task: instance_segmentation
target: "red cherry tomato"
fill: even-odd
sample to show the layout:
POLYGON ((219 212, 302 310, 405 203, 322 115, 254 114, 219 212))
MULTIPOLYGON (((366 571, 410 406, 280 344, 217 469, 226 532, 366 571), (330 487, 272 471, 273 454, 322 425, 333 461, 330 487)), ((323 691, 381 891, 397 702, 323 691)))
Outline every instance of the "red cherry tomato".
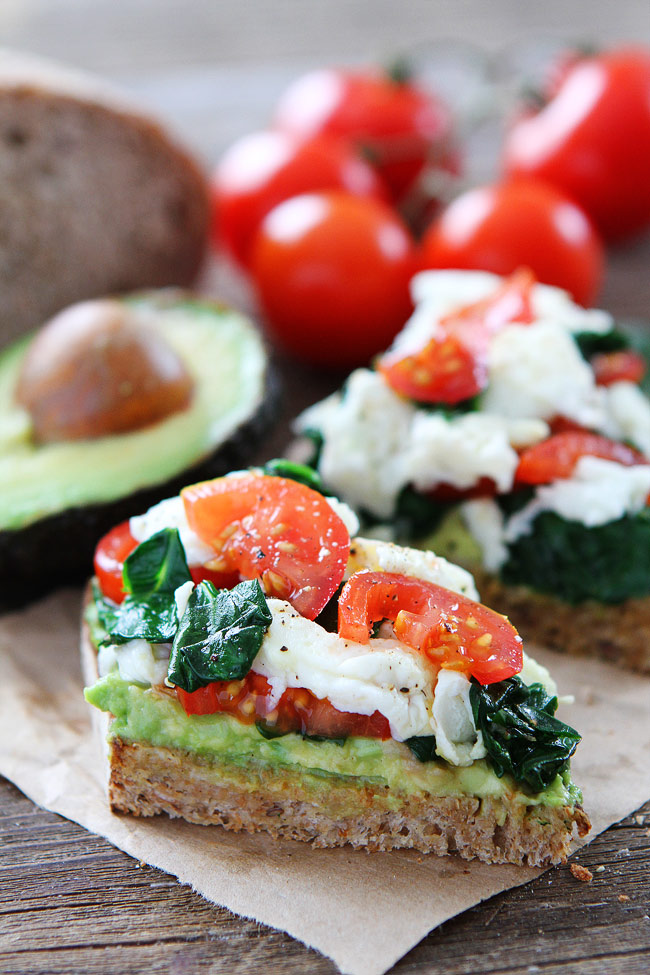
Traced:
POLYGON ((604 259, 602 245, 590 221, 579 207, 556 189, 531 180, 518 180, 469 190, 453 201, 424 234, 421 249, 421 268, 440 268, 480 269, 506 275, 522 265, 531 268, 538 281, 565 289, 582 305, 591 305, 601 285, 604 259))
POLYGON ((616 462, 625 466, 630 466, 649 463, 648 459, 635 449, 624 444, 593 433, 579 430, 569 430, 552 436, 546 440, 527 448, 522 452, 515 477, 516 482, 522 484, 544 484, 562 478, 570 478, 579 459, 583 456, 589 455, 616 462))
POLYGON ((387 205, 372 199, 331 192, 297 196, 279 205, 266 216, 252 245, 250 268, 271 333, 296 357, 315 364, 340 368, 364 364, 376 353, 387 346, 412 311, 408 284, 414 268, 414 246, 405 225, 387 205))
POLYGON ((385 738, 390 738, 390 726, 386 718, 377 711, 370 716, 339 711, 326 699, 318 699, 309 690, 298 688, 287 688, 273 709, 268 705, 271 687, 265 677, 252 671, 241 681, 214 682, 193 692, 187 692, 180 688, 175 689, 186 714, 208 714, 222 712, 232 714, 244 723, 250 724, 259 720, 267 727, 282 732, 298 731, 304 734, 333 737, 359 736, 385 738))
POLYGON ((565 74, 555 95, 538 114, 523 118, 514 125, 506 140, 504 162, 506 172, 512 176, 532 176, 553 185, 580 204, 607 238, 615 240, 635 233, 650 225, 650 50, 630 47, 610 51, 597 56, 580 60, 565 74))
POLYGON ((376 171, 344 140, 325 135, 308 139, 291 133, 266 131, 249 135, 234 143, 225 153, 217 167, 212 180, 212 195, 214 211, 213 235, 216 243, 223 243, 235 260, 245 266, 253 236, 265 215, 277 204, 290 197, 309 191, 339 189, 355 195, 387 199, 387 191, 376 171))
POLYGON ((130 533, 128 519, 111 530, 101 539, 96 548, 94 558, 94 569, 103 595, 117 603, 122 602, 125 597, 126 593, 123 587, 122 572, 124 562, 130 553, 137 547, 138 543, 130 533))
MULTIPOLYGON (((120 604, 126 596, 122 577, 124 561, 139 544, 130 532, 128 520, 114 528, 101 539, 96 548, 94 559, 94 568, 102 593, 108 598, 120 604)), ((195 584, 205 580, 211 581, 217 588, 231 588, 240 581, 239 573, 225 573, 211 570, 208 566, 189 566, 191 576, 195 584)))
POLYGON ((372 623, 385 619, 393 621, 396 636, 410 646, 421 651, 436 664, 471 674, 483 685, 505 679, 519 673, 523 665, 522 641, 512 624, 503 616, 477 602, 434 584, 395 573, 361 571, 351 577, 342 591, 339 601, 339 636, 366 644, 370 637, 372 623))
POLYGON ((389 187, 394 200, 399 201, 410 191, 425 169, 443 170, 456 175, 458 168, 458 158, 454 147, 451 116, 448 109, 439 98, 410 81, 379 72, 326 69, 308 73, 294 82, 280 99, 274 119, 276 125, 285 130, 309 135, 325 133, 346 137, 362 149, 367 157, 375 166, 389 187))
POLYGON ((636 384, 640 383, 646 372, 646 363, 643 357, 636 351, 630 349, 597 354, 590 361, 590 365, 594 371, 597 384, 607 386, 620 381, 628 381, 636 384))
POLYGON ((341 582, 349 554, 350 536, 343 522, 323 496, 302 484, 285 478, 244 473, 204 482, 182 489, 181 494, 190 527, 219 554, 223 571, 239 570, 243 578, 259 578, 267 594, 289 600, 303 616, 314 619, 333 595, 341 582))
POLYGON ((378 367, 391 387, 403 395, 421 402, 457 403, 478 394, 487 384, 487 356, 490 337, 510 322, 530 323, 533 319, 531 296, 534 278, 528 270, 520 269, 498 287, 494 293, 478 302, 462 307, 446 316, 438 322, 437 333, 419 352, 404 356, 397 352, 389 352, 379 360, 378 367))

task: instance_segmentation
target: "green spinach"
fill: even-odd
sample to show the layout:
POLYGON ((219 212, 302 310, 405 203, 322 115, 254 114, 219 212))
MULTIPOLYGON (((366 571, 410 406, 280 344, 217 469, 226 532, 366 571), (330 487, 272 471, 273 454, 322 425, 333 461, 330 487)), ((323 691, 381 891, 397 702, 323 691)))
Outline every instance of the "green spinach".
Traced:
POLYGON ((436 740, 434 735, 426 735, 424 736, 416 736, 408 738, 403 742, 412 752, 419 761, 423 763, 432 761, 436 759, 436 740))
POLYGON ((470 696, 475 725, 482 733, 489 761, 498 777, 510 772, 514 779, 527 785, 535 792, 541 791, 550 785, 558 773, 564 771, 581 738, 575 730, 554 717, 557 706, 557 698, 550 695, 541 684, 526 685, 516 676, 503 681, 483 686, 472 677, 470 696))
POLYGON ((326 494, 320 474, 310 466, 293 462, 285 459, 274 459, 267 462, 263 468, 263 472, 268 475, 282 477, 296 481, 322 494, 326 494))
POLYGON ((265 597, 258 580, 245 580, 230 590, 218 590, 209 582, 202 582, 192 592, 174 638, 168 673, 169 682, 191 692, 214 681, 242 679, 248 673, 272 619, 265 597))
POLYGON ((126 559, 123 571, 124 587, 127 591, 127 595, 121 604, 117 605, 106 599, 96 590, 95 597, 99 621, 109 635, 111 643, 120 644, 136 639, 143 639, 151 643, 165 643, 173 641, 178 625, 178 616, 174 593, 178 587, 191 580, 184 550, 177 529, 164 529, 140 544, 126 559))
POLYGON ((536 590, 554 595, 571 604, 577 604, 591 598, 602 603, 619 603, 629 598, 646 596, 650 591, 650 508, 646 507, 637 513, 599 526, 589 527, 575 521, 567 521, 552 511, 541 512, 532 523, 531 531, 508 544, 508 557, 500 570, 501 579, 510 584, 525 584, 536 590))

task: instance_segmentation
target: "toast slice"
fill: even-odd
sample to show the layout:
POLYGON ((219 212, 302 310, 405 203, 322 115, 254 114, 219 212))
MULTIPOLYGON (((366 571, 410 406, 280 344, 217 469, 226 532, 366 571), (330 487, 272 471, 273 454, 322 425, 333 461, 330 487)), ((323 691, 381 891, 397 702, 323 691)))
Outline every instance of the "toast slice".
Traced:
POLYGON ((163 127, 100 79, 28 55, 2 50, 0 54, 0 199, 3 215, 3 232, 0 247, 0 332, 4 341, 33 328, 70 303, 108 293, 168 285, 188 285, 196 276, 205 250, 208 227, 208 195, 206 181, 197 164, 163 127))
POLYGON ((145 688, 114 681, 111 693, 98 700, 97 652, 86 620, 82 627, 82 663, 90 701, 105 710, 92 709, 95 733, 102 746, 110 806, 114 813, 147 817, 164 814, 202 825, 219 825, 232 831, 267 832, 272 836, 310 842, 316 849, 348 845, 371 852, 407 849, 442 855, 454 852, 467 860, 535 866, 565 862, 573 839, 587 834, 591 826, 567 774, 544 794, 535 795, 519 786, 509 775, 497 780, 484 761, 475 762, 471 770, 452 770, 440 761, 422 765, 402 742, 362 741, 359 748, 354 742, 303 741, 294 733, 282 752, 255 730, 224 714, 186 716, 172 691, 163 685, 145 688), (179 725, 188 722, 202 725, 200 748, 174 743, 179 725), (244 741, 225 750, 205 745, 206 725, 217 741, 241 732, 244 741), (374 754, 356 770, 360 755, 372 748, 374 754))

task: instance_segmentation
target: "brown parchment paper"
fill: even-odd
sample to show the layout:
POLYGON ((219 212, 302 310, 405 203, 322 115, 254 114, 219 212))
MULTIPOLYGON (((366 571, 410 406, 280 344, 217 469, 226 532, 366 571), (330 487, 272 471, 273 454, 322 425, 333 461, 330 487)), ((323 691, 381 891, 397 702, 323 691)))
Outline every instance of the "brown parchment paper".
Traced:
MULTIPOLYGON (((369 855, 359 850, 313 850, 303 843, 274 841, 265 836, 228 833, 218 827, 201 827, 161 817, 149 820, 113 816, 107 809, 99 748, 91 733, 89 709, 82 698, 78 648, 80 593, 68 591, 0 620, 0 771, 36 803, 83 825, 136 858, 167 871, 215 903, 285 931, 333 959, 342 971, 351 975, 381 975, 435 926, 493 894, 530 880, 542 871, 401 852, 369 855)), ((562 693, 575 693, 577 702, 563 714, 585 736, 573 764, 573 775, 584 791, 584 805, 594 823, 591 837, 639 807, 650 795, 650 680, 597 662, 571 659, 541 651, 535 655, 552 669, 562 693)))

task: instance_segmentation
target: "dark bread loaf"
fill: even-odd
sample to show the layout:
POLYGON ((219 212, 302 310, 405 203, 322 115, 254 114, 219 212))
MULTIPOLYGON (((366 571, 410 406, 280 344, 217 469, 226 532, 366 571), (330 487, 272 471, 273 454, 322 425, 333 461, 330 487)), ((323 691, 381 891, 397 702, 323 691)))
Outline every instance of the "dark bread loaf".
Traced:
POLYGON ((81 299, 139 288, 190 284, 197 273, 205 250, 208 224, 208 196, 205 178, 195 163, 162 127, 98 79, 25 55, 0 50, 0 211, 3 215, 0 236, 0 338, 2 342, 38 325, 67 304, 81 299))

